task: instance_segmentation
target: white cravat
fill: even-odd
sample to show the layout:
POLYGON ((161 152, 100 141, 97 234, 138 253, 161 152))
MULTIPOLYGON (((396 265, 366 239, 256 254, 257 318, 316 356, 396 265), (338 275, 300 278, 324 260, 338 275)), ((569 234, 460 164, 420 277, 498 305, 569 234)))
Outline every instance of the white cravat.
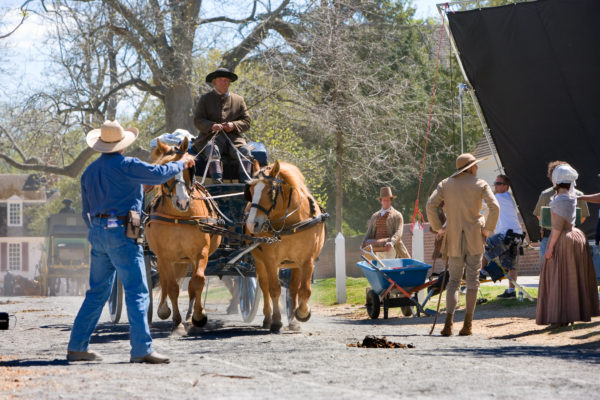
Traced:
POLYGON ((385 216, 386 213, 390 212, 391 208, 391 207, 387 209, 381 209, 380 211, 380 215, 381 217, 385 216))

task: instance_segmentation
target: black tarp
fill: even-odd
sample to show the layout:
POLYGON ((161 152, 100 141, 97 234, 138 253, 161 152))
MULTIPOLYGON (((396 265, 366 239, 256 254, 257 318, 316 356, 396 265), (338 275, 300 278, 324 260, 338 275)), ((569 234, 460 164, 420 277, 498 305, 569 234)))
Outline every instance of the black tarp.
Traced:
MULTIPOLYGON (((600 123, 600 0, 539 0, 531 2, 459 12, 448 12, 449 25, 469 80, 473 87, 506 173, 512 179, 512 189, 531 238, 536 240, 539 236, 537 219, 531 214, 540 192, 552 185, 546 177, 547 162, 554 160, 565 160, 580 172, 577 188, 586 193, 600 192, 600 123)), ((590 217, 582 228, 589 237, 593 237, 599 208, 590 205, 590 217)))

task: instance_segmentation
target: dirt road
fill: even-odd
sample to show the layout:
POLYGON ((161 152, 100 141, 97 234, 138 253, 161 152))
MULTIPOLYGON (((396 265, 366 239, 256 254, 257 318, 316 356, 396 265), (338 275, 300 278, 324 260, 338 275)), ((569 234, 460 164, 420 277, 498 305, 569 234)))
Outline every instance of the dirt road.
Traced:
MULTIPOLYGON (((65 356, 70 327, 83 298, 77 297, 0 297, 0 309, 16 315, 16 327, 0 332, 0 399, 199 399, 355 399, 378 398, 445 399, 504 399, 518 397, 524 399, 600 399, 600 354, 598 347, 600 336, 600 319, 556 332, 544 331, 530 321, 536 312, 530 307, 519 308, 512 316, 476 314, 475 335, 471 337, 440 337, 438 328, 433 336, 428 335, 432 318, 396 318, 374 321, 362 317, 357 309, 348 307, 314 308, 311 320, 304 324, 301 332, 284 331, 276 336, 260 328, 261 315, 251 324, 242 324, 240 316, 225 315, 225 304, 208 305, 209 325, 196 334, 180 336, 170 335, 170 321, 157 321, 152 326, 155 348, 171 356, 173 362, 168 365, 134 365, 129 363, 128 324, 111 324, 105 311, 90 348, 102 353, 104 362, 67 364, 65 356), (366 335, 384 336, 391 341, 414 345, 413 349, 367 349, 347 346, 363 340, 366 335)), ((456 318, 461 321, 463 313, 459 311, 456 318)), ((187 302, 182 298, 182 310, 187 302)))

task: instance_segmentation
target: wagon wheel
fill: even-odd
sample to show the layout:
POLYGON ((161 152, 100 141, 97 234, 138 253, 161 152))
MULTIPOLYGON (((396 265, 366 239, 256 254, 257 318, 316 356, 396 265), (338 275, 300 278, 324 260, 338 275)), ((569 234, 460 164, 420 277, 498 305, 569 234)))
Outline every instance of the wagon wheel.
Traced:
POLYGON ((152 322, 153 314, 153 292, 152 271, 152 267, 156 268, 156 260, 149 254, 145 254, 144 257, 146 272, 146 277, 149 294, 149 303, 147 317, 148 321, 148 325, 151 326, 152 322))
POLYGON ((293 315, 292 300, 289 289, 290 285, 292 271, 288 268, 281 268, 279 271, 278 276, 281 289, 280 301, 283 302, 283 307, 285 310, 288 322, 288 324, 292 321, 293 315))
POLYGON ((381 302, 378 294, 373 290, 369 290, 366 295, 366 304, 367 312, 370 318, 375 319, 379 317, 380 312, 381 302))
POLYGON ((119 322, 121 315, 123 304, 123 285, 121 281, 117 275, 114 280, 113 285, 110 296, 108 300, 108 305, 111 321, 115 324, 119 322))
POLYGON ((293 317, 292 300, 289 288, 285 287, 281 287, 280 304, 283 303, 283 307, 287 316, 288 324, 290 323, 293 317))
POLYGON ((255 317, 260 304, 261 292, 258 286, 258 280, 254 277, 241 277, 237 277, 238 281, 238 290, 240 311, 244 322, 248 323, 252 322, 255 317))

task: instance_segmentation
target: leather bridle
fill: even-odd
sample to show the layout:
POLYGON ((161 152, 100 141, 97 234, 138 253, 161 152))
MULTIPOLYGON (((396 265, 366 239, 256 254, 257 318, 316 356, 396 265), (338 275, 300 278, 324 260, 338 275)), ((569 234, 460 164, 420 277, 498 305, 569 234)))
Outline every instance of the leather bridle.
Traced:
POLYGON ((255 208, 261 211, 265 214, 267 219, 265 223, 273 232, 282 232, 285 228, 285 220, 298 211, 301 205, 301 198, 298 202, 298 206, 294 210, 290 212, 292 197, 295 188, 290 185, 290 189, 286 209, 284 216, 275 220, 270 220, 270 215, 277 205, 279 196, 283 199, 283 185, 285 182, 281 179, 265 174, 263 169, 259 171, 257 178, 261 180, 266 181, 270 184, 270 192, 271 206, 267 209, 261 205, 252 201, 250 190, 251 185, 247 182, 244 192, 245 199, 251 203, 249 208, 255 208), (282 227, 278 230, 274 228, 273 224, 276 224, 283 221, 282 227))

